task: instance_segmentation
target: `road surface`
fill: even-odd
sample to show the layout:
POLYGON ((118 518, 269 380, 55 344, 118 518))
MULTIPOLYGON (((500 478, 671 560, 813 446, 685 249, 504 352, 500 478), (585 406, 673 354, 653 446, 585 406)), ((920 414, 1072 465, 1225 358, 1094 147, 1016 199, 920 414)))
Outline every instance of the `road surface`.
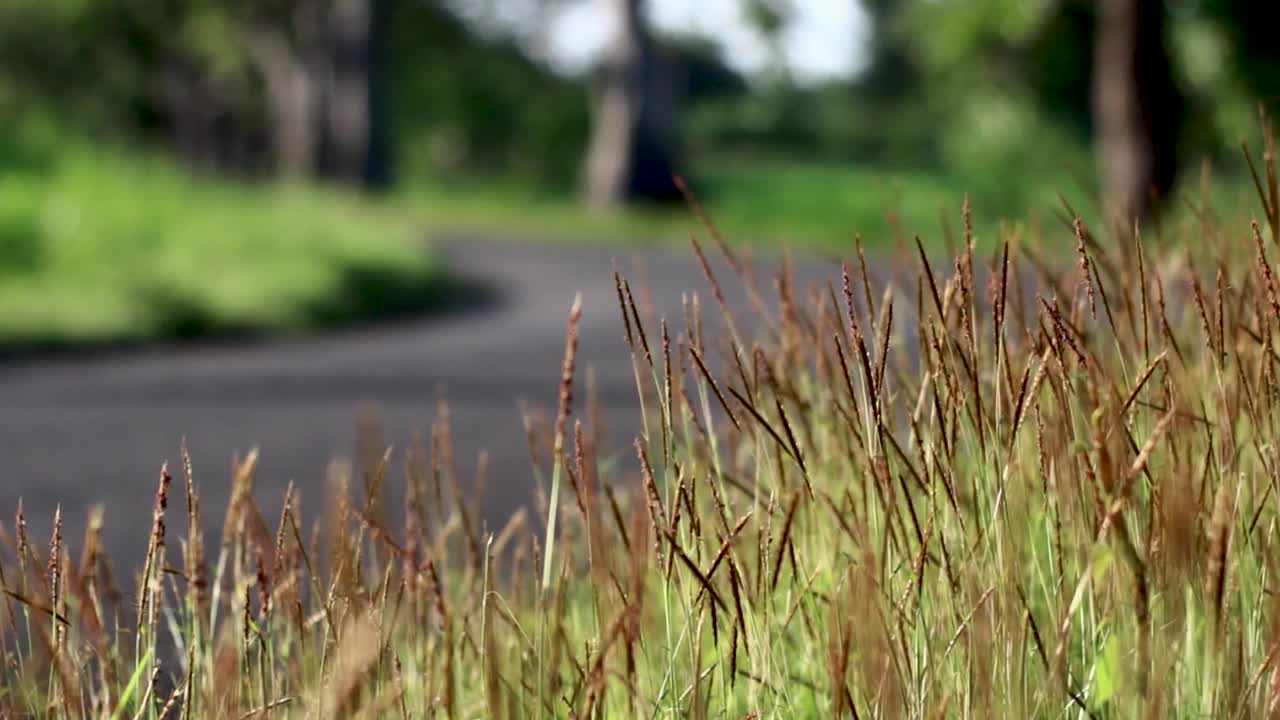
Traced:
MULTIPOLYGON (((12 361, 0 367, 0 523, 10 530, 20 496, 34 537, 46 545, 54 508, 60 504, 76 555, 88 509, 100 501, 105 507, 104 543, 118 565, 137 562, 145 550, 153 495, 162 461, 177 469, 181 440, 189 441, 208 531, 220 529, 228 494, 232 454, 261 449, 255 495, 273 525, 288 481, 296 480, 308 520, 321 510, 327 469, 334 458, 353 456, 356 420, 362 408, 376 406, 389 443, 398 449, 391 482, 403 482, 403 452, 413 431, 428 432, 440 387, 450 403, 460 476, 470 478, 479 449, 490 452, 490 473, 482 514, 489 527, 497 529, 516 508, 533 501, 533 479, 517 400, 554 411, 567 312, 575 292, 583 295, 578 399, 588 365, 598 378, 609 443, 616 451, 628 447, 638 419, 632 372, 612 279, 613 260, 635 285, 645 285, 657 313, 679 323, 682 292, 699 291, 708 327, 720 327, 710 291, 691 251, 532 245, 461 239, 441 242, 440 250, 456 274, 481 288, 486 299, 469 309, 291 341, 193 344, 174 348, 12 361)), ((797 289, 838 277, 838 268, 826 260, 795 261, 797 289)), ((749 324, 749 305, 726 264, 713 262, 740 324, 749 324)), ((173 537, 184 532, 181 492, 174 492, 169 528, 173 537)), ((758 261, 762 289, 770 292, 775 261, 758 261)))

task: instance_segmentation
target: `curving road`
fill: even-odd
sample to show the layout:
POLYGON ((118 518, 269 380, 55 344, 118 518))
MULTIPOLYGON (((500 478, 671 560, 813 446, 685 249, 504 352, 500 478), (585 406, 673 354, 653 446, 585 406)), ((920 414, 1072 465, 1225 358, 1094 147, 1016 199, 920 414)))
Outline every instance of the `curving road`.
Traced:
MULTIPOLYGON (((181 438, 188 437, 209 532, 220 528, 228 494, 230 458, 255 446, 262 451, 255 494, 273 525, 287 482, 295 480, 302 493, 305 517, 314 518, 321 505, 327 468, 334 457, 354 454, 356 419, 362 407, 376 406, 388 442, 402 450, 415 430, 429 430, 441 386, 450 403, 460 476, 470 478, 479 449, 490 452, 490 471, 482 514, 490 527, 500 526, 514 509, 531 501, 533 482, 517 399, 554 409, 568 307, 576 291, 583 294, 578 398, 588 365, 598 377, 608 442, 613 448, 627 448, 638 421, 635 391, 611 273, 613 260, 636 286, 645 285, 656 312, 679 323, 682 292, 697 291, 702 295, 706 322, 718 325, 711 294, 691 251, 548 246, 458 239, 438 243, 451 269, 480 288, 483 300, 469 309, 318 337, 268 343, 220 343, 16 362, 0 366, 0 522, 8 530, 20 496, 35 537, 47 538, 54 507, 61 504, 73 550, 77 553, 88 507, 102 501, 106 511, 104 542, 118 564, 136 562, 145 549, 152 501, 161 461, 177 466, 181 438)), ((794 262, 797 290, 838 277, 836 266, 820 259, 794 262)), ((714 262, 736 316, 749 333, 749 306, 726 264, 714 262)), ((767 293, 777 261, 758 260, 757 272, 767 293)), ((171 533, 183 532, 181 494, 172 501, 171 533)), ((402 482, 403 454, 398 454, 391 480, 402 482)))

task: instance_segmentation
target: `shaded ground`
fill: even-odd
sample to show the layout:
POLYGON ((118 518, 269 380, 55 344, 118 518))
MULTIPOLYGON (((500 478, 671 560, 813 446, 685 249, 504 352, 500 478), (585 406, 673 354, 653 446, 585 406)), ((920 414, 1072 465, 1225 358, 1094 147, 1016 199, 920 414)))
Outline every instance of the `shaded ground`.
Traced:
MULTIPOLYGON (((152 498, 162 460, 176 465, 181 438, 189 439, 209 531, 219 529, 227 499, 230 458, 257 445, 261 451, 256 495, 272 523, 290 478, 300 487, 307 519, 320 510, 327 467, 335 456, 352 456, 360 409, 376 405, 388 442, 403 451, 414 430, 428 432, 440 391, 450 402, 460 476, 470 478, 479 449, 490 451, 489 487, 483 506, 484 519, 492 528, 533 498, 533 479, 517 401, 553 409, 562 357, 566 314, 575 292, 583 293, 579 384, 590 366, 598 379, 608 442, 615 450, 628 448, 638 422, 631 364, 620 321, 611 270, 613 258, 636 286, 646 285, 655 313, 679 321, 682 292, 697 290, 703 298, 705 320, 719 326, 709 289, 690 251, 548 247, 461 239, 438 243, 443 262, 486 300, 472 307, 416 320, 391 320, 374 327, 329 336, 280 342, 225 342, 163 349, 11 361, 0 370, 0 521, 10 527, 18 498, 23 498, 32 532, 46 538, 55 505, 61 504, 76 553, 88 507, 99 501, 106 507, 105 543, 118 562, 137 560, 145 549, 152 498)), ((794 261, 798 289, 839 275, 828 261, 794 261)), ((715 263, 731 305, 749 335, 748 304, 726 265, 715 263)), ((770 293, 776 261, 760 261, 757 268, 763 290, 770 293)), ((392 481, 402 479, 403 455, 398 453, 392 481)), ((170 532, 181 532, 183 523, 175 517, 170 532)))

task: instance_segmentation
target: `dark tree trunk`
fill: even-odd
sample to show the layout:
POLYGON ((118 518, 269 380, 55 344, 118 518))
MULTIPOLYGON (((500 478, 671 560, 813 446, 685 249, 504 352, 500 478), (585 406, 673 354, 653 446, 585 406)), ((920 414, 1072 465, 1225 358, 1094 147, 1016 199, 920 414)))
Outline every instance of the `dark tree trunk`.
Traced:
POLYGON ((382 57, 384 38, 385 2, 381 0, 332 0, 329 18, 329 52, 330 64, 324 96, 326 131, 326 173, 344 182, 366 187, 386 182, 388 174, 386 128, 382 57))
POLYGON ((1177 139, 1182 117, 1181 100, 1163 39, 1165 12, 1163 0, 1098 0, 1092 96, 1095 141, 1104 207, 1108 220, 1128 229, 1135 219, 1147 219, 1156 208, 1153 200, 1163 198, 1172 187, 1177 173, 1177 139))
POLYGON ((641 13, 641 0, 600 0, 609 4, 617 20, 617 30, 600 69, 596 92, 593 126, 586 163, 586 198, 594 207, 613 207, 635 199, 670 200, 680 197, 673 180, 673 102, 641 13))
POLYGON ((392 0, 370 0, 372 7, 372 24, 369 35, 369 65, 368 69, 369 95, 369 137, 367 145, 364 172, 365 185, 369 187, 383 188, 391 184, 393 177, 390 108, 390 80, 388 63, 389 27, 392 0))

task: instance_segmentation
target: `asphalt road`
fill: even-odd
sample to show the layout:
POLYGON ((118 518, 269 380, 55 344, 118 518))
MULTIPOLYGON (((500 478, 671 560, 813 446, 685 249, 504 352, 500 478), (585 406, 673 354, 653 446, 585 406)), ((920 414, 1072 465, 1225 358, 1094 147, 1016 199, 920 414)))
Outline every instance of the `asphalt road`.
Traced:
MULTIPOLYGON (((428 432, 441 387, 450 404, 460 476, 469 478, 481 448, 490 453, 490 473, 482 514, 489 527, 499 527, 514 510, 533 501, 533 480, 517 400, 554 411, 567 312, 576 291, 583 295, 578 398, 588 365, 598 378, 609 446, 620 451, 628 447, 639 421, 631 368, 610 270, 613 260, 652 303, 656 313, 679 323, 682 292, 698 291, 703 299, 704 319, 719 326, 711 293, 690 250, 627 250, 454 240, 439 247, 454 271, 480 289, 481 301, 468 308, 317 337, 267 343, 205 343, 172 348, 13 361, 0 367, 0 524, 12 529, 13 512, 22 497, 32 533, 46 543, 54 508, 60 504, 75 554, 89 507, 100 502, 106 507, 104 542, 118 564, 135 563, 145 550, 153 495, 162 461, 177 467, 180 442, 188 438, 209 532, 220 527, 227 500, 231 457, 257 446, 261 452, 255 494, 272 524, 289 480, 296 481, 309 519, 320 509, 329 462, 354 455, 356 420, 362 408, 376 407, 388 440, 399 452, 391 479, 402 482, 403 452, 414 430, 428 432)), ((819 259, 794 262, 797 288, 839 277, 836 265, 819 259)), ((726 265, 714 262, 738 321, 750 333, 750 306, 726 265)), ((756 269, 767 292, 777 261, 760 259, 756 269)), ((183 532, 181 493, 174 494, 171 533, 183 532)))

